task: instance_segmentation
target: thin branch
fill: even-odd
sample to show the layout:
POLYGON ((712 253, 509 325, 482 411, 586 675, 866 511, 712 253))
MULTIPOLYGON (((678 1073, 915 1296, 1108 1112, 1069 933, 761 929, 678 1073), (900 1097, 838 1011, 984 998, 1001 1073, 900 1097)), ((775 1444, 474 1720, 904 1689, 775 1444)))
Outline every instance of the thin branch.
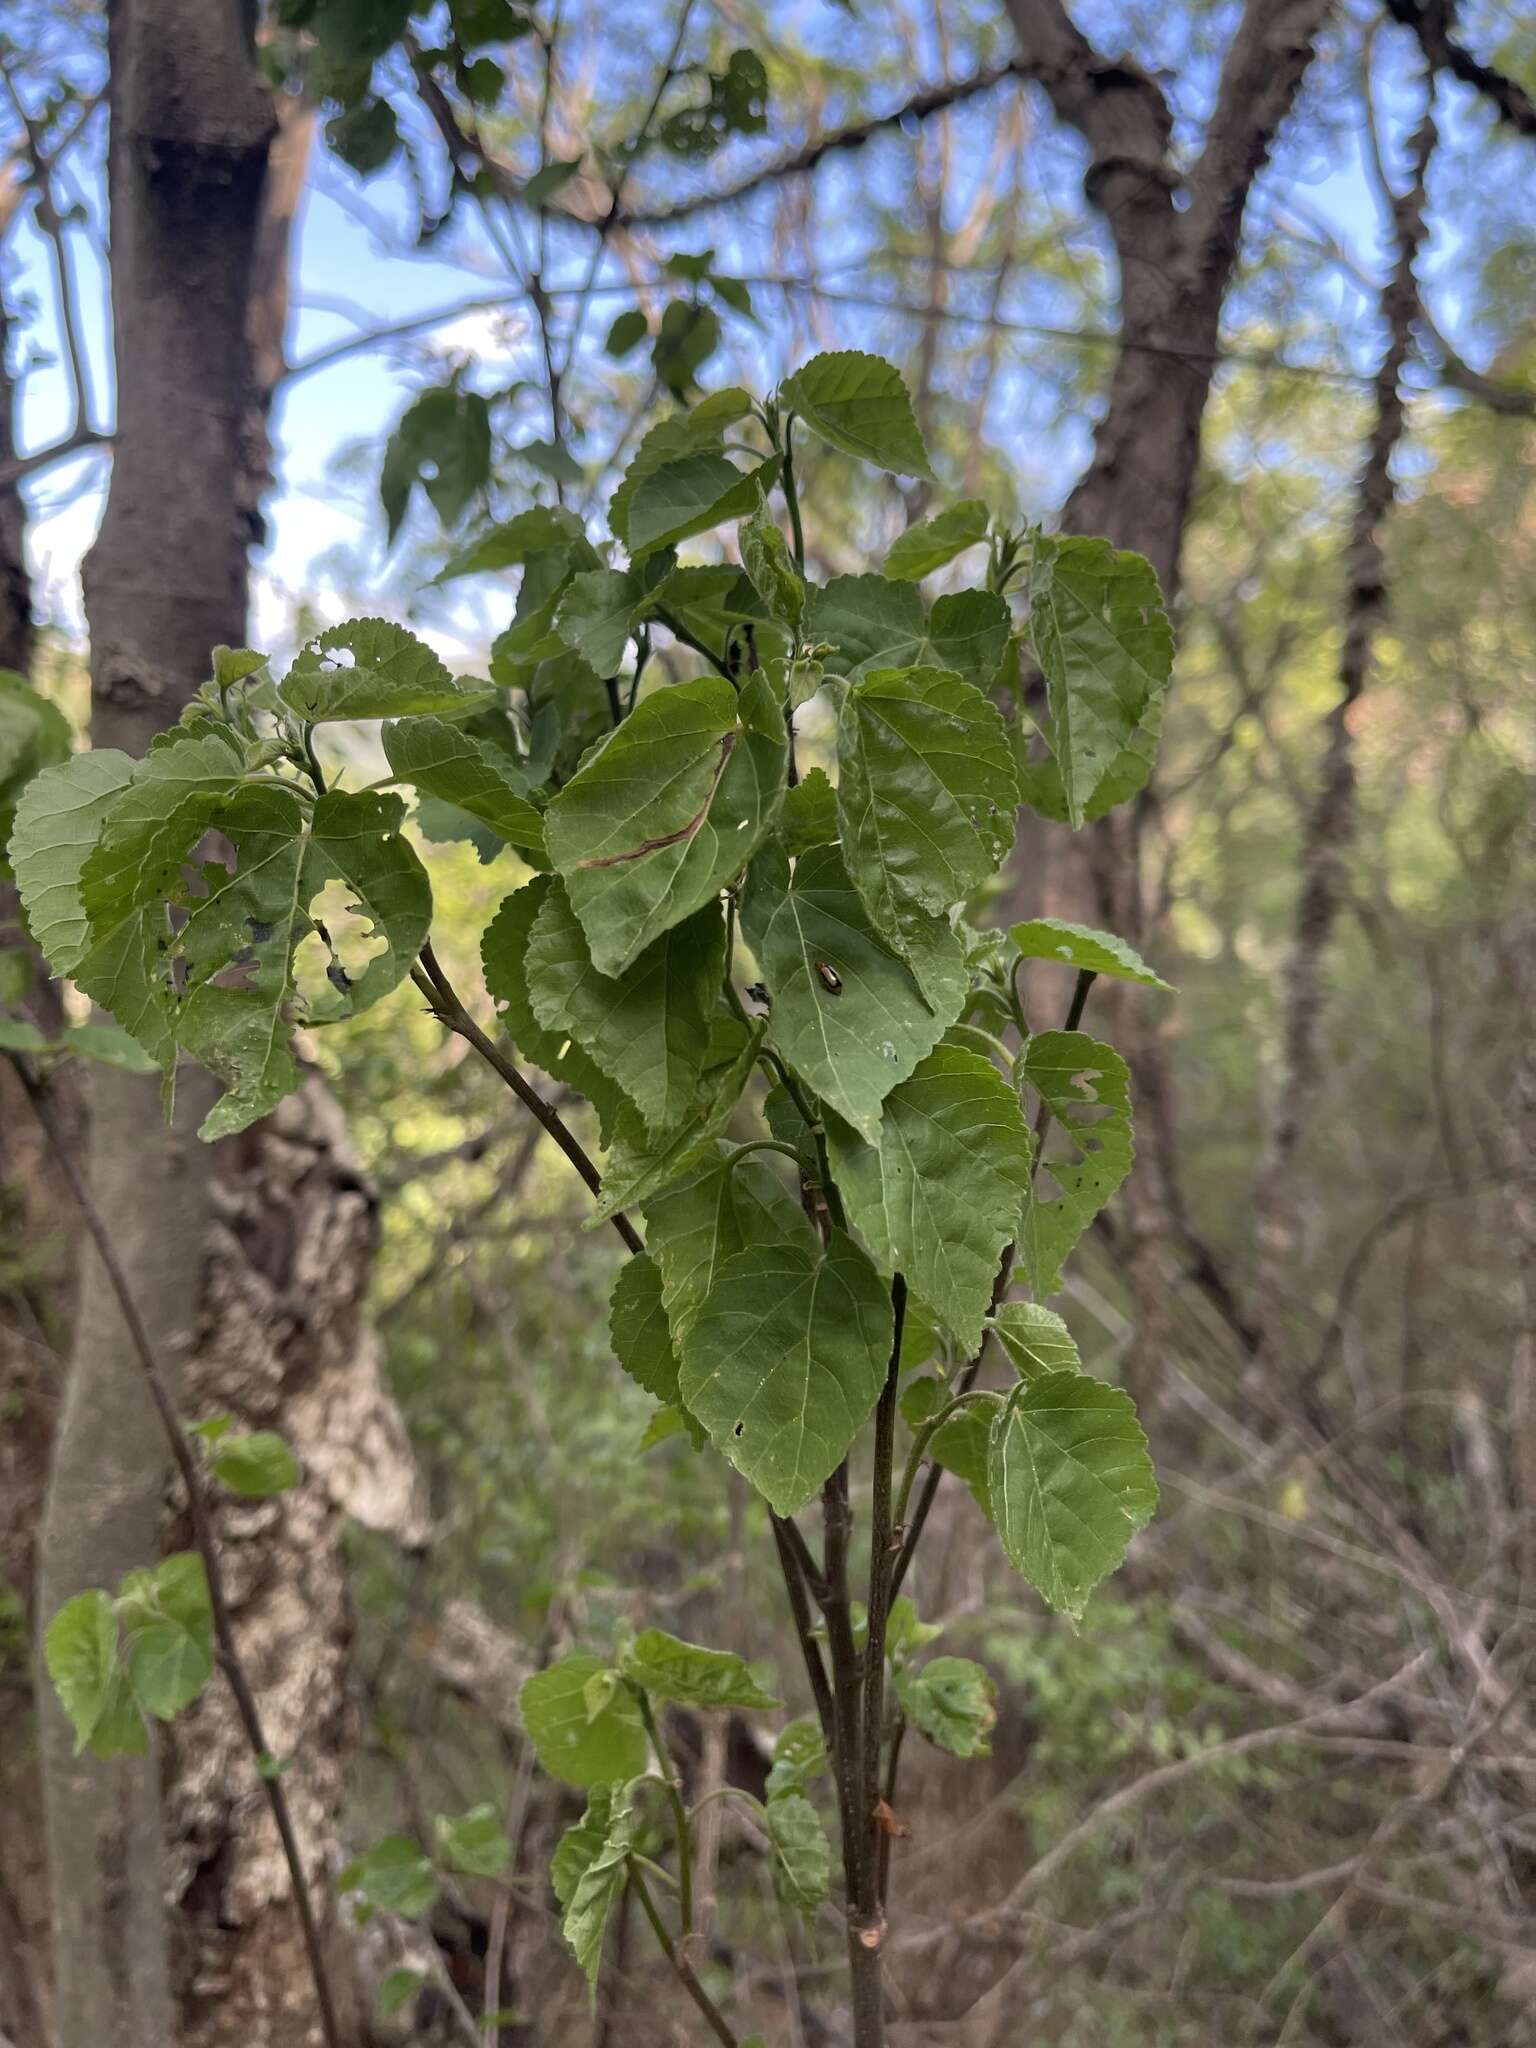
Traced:
POLYGON ((1493 67, 1483 63, 1449 34, 1452 10, 1445 0, 1385 0, 1385 11, 1395 22, 1414 30, 1428 63, 1436 70, 1444 70, 1485 97, 1505 123, 1526 138, 1536 138, 1536 102, 1519 83, 1493 67))
POLYGON ((167 1390, 147 1329, 108 1228, 55 1120, 44 1089, 20 1055, 8 1054, 15 1073, 64 1176, 109 1283, 185 1491, 194 1540, 206 1574, 219 1666, 227 1680, 279 1837, 291 1883, 327 2048, 341 2048, 341 2037, 317 1917, 281 1775, 274 1769, 257 1702, 239 1654, 202 1469, 167 1390))
MULTIPOLYGON (((420 964, 411 977, 442 1024, 466 1041, 514 1092, 570 1161, 594 1196, 601 1198, 602 1180, 596 1166, 555 1109, 541 1096, 516 1066, 476 1023, 455 992, 441 968, 429 941, 423 945, 420 964)), ((609 1219, 628 1251, 635 1255, 644 1251, 644 1243, 622 1211, 609 1219)))
POLYGON ((731 186, 664 205, 621 210, 615 225, 627 228, 666 226, 714 207, 731 205, 769 185, 812 172, 830 155, 858 150, 879 135, 963 103, 1024 72, 1024 67, 1015 59, 921 91, 891 111, 813 137, 799 148, 757 168, 731 186))

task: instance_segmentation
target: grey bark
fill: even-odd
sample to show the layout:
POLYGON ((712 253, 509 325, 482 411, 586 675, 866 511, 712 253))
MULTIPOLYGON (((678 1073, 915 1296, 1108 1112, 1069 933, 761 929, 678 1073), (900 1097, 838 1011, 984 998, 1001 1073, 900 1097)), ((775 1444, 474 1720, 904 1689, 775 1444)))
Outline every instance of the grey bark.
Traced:
MULTIPOLYGON (((139 756, 197 688, 214 644, 244 638, 248 527, 237 514, 241 422, 250 397, 244 321, 273 116, 239 0, 115 0, 109 15, 113 315, 117 372, 117 449, 106 513, 82 577, 92 639, 93 739, 139 756)), ((158 1760, 76 1760, 69 1731, 46 1683, 38 1688, 59 2040, 64 2048, 161 2048, 175 2036, 166 1926, 158 1760)), ((85 1253, 67 1394, 56 1437, 40 1546, 38 1605, 43 1620, 83 1587, 116 1583, 125 1569, 158 1556, 166 1456, 103 1271, 85 1253)), ((175 1368, 191 1344, 209 1160, 193 1135, 200 1087, 186 1084, 175 1126, 165 1127, 154 1083, 100 1069, 91 1079, 88 1168, 95 1199, 116 1234, 155 1348, 175 1368)))

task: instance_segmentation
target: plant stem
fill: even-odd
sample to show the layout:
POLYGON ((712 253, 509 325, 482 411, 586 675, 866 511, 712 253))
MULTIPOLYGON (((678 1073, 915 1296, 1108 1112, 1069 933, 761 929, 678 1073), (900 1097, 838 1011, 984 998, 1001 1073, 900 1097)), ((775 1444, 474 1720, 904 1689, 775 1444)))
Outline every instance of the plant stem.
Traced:
POLYGON ((804 1567, 787 1533, 793 1529, 800 1535, 794 1524, 773 1514, 771 1522, 792 1616, 826 1747, 830 1753, 835 1743, 835 1724, 832 1694, 819 1646, 812 1632, 813 1624, 804 1567))
POLYGON ((107 1226, 53 1117, 43 1089, 20 1056, 9 1055, 18 1080, 64 1176, 112 1290, 186 1494, 194 1542, 206 1573, 218 1662, 228 1684, 279 1837, 292 1888, 327 2048, 341 2048, 341 2036, 316 1913, 282 1779, 270 1769, 272 1758, 255 1696, 239 1655, 202 1470, 168 1392, 144 1321, 107 1226))
POLYGON ((632 1858, 629 1867, 629 1880, 659 1945, 683 1987, 708 2024, 723 2048, 739 2048, 738 2040, 718 2008, 700 1983, 690 1962, 669 1936, 641 1875, 632 1858))
POLYGON ((692 633, 668 610, 658 607, 653 615, 679 642, 705 657, 720 675, 732 683, 733 687, 739 689, 739 682, 725 663, 714 651, 692 633))
POLYGON ((692 1933, 694 1922, 693 1899, 692 1842, 687 1810, 682 1798, 679 1775, 661 1731, 648 1696, 640 1686, 631 1688, 666 1788, 674 1819, 679 1865, 679 1909, 682 1934, 685 1938, 692 1933))
POLYGON ((863 1706, 868 1670, 867 1655, 861 1655, 854 1643, 849 1586, 849 1555, 852 1526, 848 1465, 846 1459, 823 1485, 827 1592, 823 1604, 831 1656, 835 1743, 833 1756, 842 1838, 854 2048, 883 2048, 884 2028, 881 1953, 883 1926, 875 1889, 875 1864, 871 1834, 872 1809, 864 1804, 863 1706))
MULTIPOLYGON (((422 947, 419 965, 412 970, 412 980, 442 1024, 471 1045, 526 1106, 566 1156, 595 1197, 601 1195, 601 1177, 591 1159, 559 1115, 470 1016, 447 979, 428 940, 422 947)), ((609 1219, 629 1252, 639 1255, 645 1244, 623 1212, 609 1219)))
POLYGON ((891 1602, 890 1581, 901 1545, 892 1520, 892 1492, 900 1356, 907 1301, 907 1284, 899 1272, 892 1280, 893 1336, 886 1381, 876 1408, 872 1480, 867 1635, 864 1657, 860 1808, 865 1839, 863 1860, 866 1894, 862 1908, 873 1918, 859 1931, 866 1946, 871 1931, 879 1941, 884 1929, 873 1816, 880 1796, 880 1768, 883 1739, 886 1628, 891 1602))
POLYGON ((795 563, 802 577, 805 571, 805 543, 793 463, 792 437, 795 415, 791 413, 784 419, 782 449, 783 461, 781 478, 787 510, 791 526, 795 563))

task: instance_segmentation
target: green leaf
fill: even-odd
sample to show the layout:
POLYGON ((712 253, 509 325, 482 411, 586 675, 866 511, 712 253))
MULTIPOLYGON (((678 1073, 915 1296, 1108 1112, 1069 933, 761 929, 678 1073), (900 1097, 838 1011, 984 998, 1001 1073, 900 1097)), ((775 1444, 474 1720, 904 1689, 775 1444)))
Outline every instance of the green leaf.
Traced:
POLYGON ((793 410, 814 433, 844 452, 886 470, 932 481, 933 475, 907 389, 898 370, 882 358, 854 351, 838 351, 815 356, 781 386, 778 401, 785 412, 793 410))
POLYGON ((839 837, 836 791, 820 766, 811 768, 785 796, 781 824, 786 849, 791 856, 796 856, 814 847, 835 843, 839 837))
POLYGON ((643 1630, 622 1654, 619 1665, 624 1675, 651 1695, 677 1704, 704 1709, 727 1708, 754 1710, 776 1707, 780 1703, 757 1684, 744 1660, 738 1655, 687 1643, 657 1628, 643 1630))
POLYGON ((43 1054, 60 1049, 36 1025, 26 1020, 0 1016, 0 1050, 28 1054, 43 1054))
POLYGON ((144 1074, 157 1071, 157 1064, 130 1035, 114 1024, 85 1023, 66 1030, 57 1048, 64 1053, 124 1071, 144 1074))
POLYGON ((504 1012, 503 1022, 517 1050, 555 1080, 565 1083, 586 1097, 597 1110, 605 1144, 609 1141, 614 1120, 623 1100, 622 1093, 565 1029, 545 1030, 533 1011, 527 976, 527 959, 533 928, 550 894, 560 886, 553 876, 538 876, 506 897, 482 938, 482 967, 487 990, 504 1012))
POLYGON ((633 573, 601 569, 575 575, 562 593, 554 621, 554 631, 601 679, 615 676, 621 667, 630 636, 632 621, 647 592, 633 573))
POLYGON ((1023 1379, 1032 1379, 1053 1371, 1081 1370, 1081 1357, 1063 1318, 1038 1303, 1008 1303, 998 1310, 991 1325, 1007 1356, 1023 1379))
POLYGON ((439 1896, 440 1886, 429 1857, 411 1837, 399 1833, 385 1837, 338 1873, 337 1888, 341 1893, 360 1892, 371 1910, 393 1913, 408 1919, 418 1919, 429 1913, 439 1896))
POLYGON ((940 913, 962 900, 991 877, 1013 846, 1018 791, 1007 734, 998 711, 980 691, 951 672, 922 668, 871 671, 844 694, 839 723, 838 809, 845 860, 877 930, 900 930, 903 898, 940 913))
POLYGON ((599 973, 592 961, 585 935, 562 885, 548 891, 531 933, 525 969, 533 1014, 549 1033, 568 1032, 638 1107, 650 1131, 659 1132, 680 1124, 698 1096, 711 1045, 711 1022, 718 1011, 725 964, 725 931, 718 904, 711 903, 662 934, 616 977, 599 973))
POLYGON ((630 506, 642 482, 676 460, 703 451, 718 449, 726 429, 752 411, 752 400, 744 390, 733 388, 712 394, 689 410, 678 412, 656 423, 644 436, 609 505, 609 527, 615 537, 627 547, 632 547, 629 523, 630 506))
POLYGON ((1127 1064, 1113 1049, 1080 1032, 1048 1032, 1030 1038, 1018 1065, 1018 1076, 1036 1090, 1052 1112, 1053 1122, 1019 1238, 1019 1254, 1032 1292, 1039 1299, 1058 1289, 1063 1263, 1080 1237, 1125 1179, 1134 1159, 1127 1064), (1052 1180, 1057 1193, 1047 1192, 1052 1180))
POLYGON ((711 1149, 734 1110, 759 1054, 760 1030, 743 1026, 736 1018, 722 1015, 711 1025, 711 1043, 697 1099, 682 1124, 652 1139, 638 1113, 625 1103, 616 1118, 616 1138, 604 1177, 602 1198, 589 1216, 586 1228, 597 1228, 619 1209, 646 1202, 690 1172, 711 1149))
POLYGON ((806 586, 792 558, 788 542, 766 508, 762 501, 738 529, 738 539, 744 570, 771 615, 794 630, 800 626, 806 600, 806 586))
POLYGON ((249 1498, 264 1498, 280 1494, 299 1484, 302 1472, 295 1454, 281 1435, 267 1430, 243 1435, 226 1435, 219 1441, 209 1461, 216 1476, 230 1491, 249 1498))
POLYGON ((1080 827, 1088 806, 1166 686, 1172 667, 1173 639, 1154 572, 1141 556, 1116 550, 1103 540, 1042 537, 1036 542, 1031 572, 1028 632, 1033 651, 1046 680, 1052 744, 1070 820, 1080 827))
POLYGON ((427 1980, 421 1972, 409 1968, 399 1967, 388 1972, 380 1982, 376 2002, 381 2016, 388 2018, 400 2013, 426 1985, 427 1980))
POLYGON ((680 1406, 661 1405, 656 1409, 642 1434, 636 1452, 643 1454, 680 1434, 687 1434, 694 1439, 694 1449, 701 1449, 707 1439, 680 1406))
POLYGON ((787 741, 783 720, 760 674, 736 694, 726 679, 707 677, 662 690, 644 699, 553 799, 546 814, 546 843, 587 935, 594 963, 605 974, 618 975, 659 935, 699 910, 746 864, 775 817, 782 798, 787 741))
POLYGON ((629 1787, 609 1782, 593 1787, 584 1819, 564 1834, 556 1850, 551 1869, 552 1884, 563 1910, 561 1931, 590 1985, 596 1983, 608 1919, 628 1880, 628 1857, 637 1827, 629 1787))
POLYGON ((620 1688, 601 1712, 590 1716, 585 1692, 590 1681, 608 1668, 602 1659, 577 1653, 527 1678, 518 1696, 524 1725, 543 1769, 563 1782, 583 1788, 629 1779, 645 1771, 648 1753, 645 1731, 633 1698, 620 1688))
POLYGON ((928 1454, 935 1462, 962 1480, 989 1519, 993 1518, 989 1480, 990 1436, 992 1421, 1003 1405, 1003 1396, 984 1391, 944 1422, 929 1440, 928 1454))
POLYGON ((824 658, 827 671, 854 679, 875 670, 925 666, 953 670, 980 689, 992 687, 1008 643, 1012 624, 1005 600, 985 591, 962 591, 941 596, 928 613, 916 585, 868 574, 837 577, 810 592, 804 635, 809 644, 828 644, 833 651, 824 658))
POLYGON ((101 822, 98 839, 80 869, 80 899, 97 937, 147 902, 168 896, 175 888, 182 859, 241 782, 245 770, 242 752, 232 733, 215 730, 200 735, 176 729, 135 766, 131 782, 101 822))
POLYGON ((473 1876, 494 1877, 505 1868, 510 1856, 510 1846, 499 1812, 490 1803, 482 1803, 455 1817, 436 1815, 434 1825, 438 1859, 454 1869, 473 1876))
POLYGON ((624 1372, 664 1405, 662 1413, 674 1412, 699 1448, 706 1441, 703 1430, 682 1407, 678 1387, 678 1365, 670 1323, 663 1305, 661 1275, 653 1257, 647 1253, 631 1257, 617 1273, 610 1297, 610 1337, 614 1351, 624 1372))
POLYGON ((791 1791, 769 1800, 766 1810, 775 1891, 784 1904, 808 1916, 827 1898, 831 1868, 831 1847, 818 1813, 802 1793, 791 1791))
POLYGON ((870 1144, 839 1118, 828 1117, 828 1140, 834 1176, 850 1217, 883 1272, 899 1271, 952 1332, 967 1356, 978 1350, 1003 1247, 1014 1240, 1031 1179, 1031 1136, 1015 1093, 987 1058, 941 1044, 884 1101, 878 1143, 870 1144))
POLYGON ((875 1405, 886 1375, 892 1335, 889 1293, 869 1259, 839 1231, 820 1258, 804 1244, 755 1245, 723 1262, 712 1289, 683 1339, 680 1385, 684 1401, 709 1432, 716 1446, 782 1516, 798 1511, 837 1466, 875 1405))
POLYGON ((962 551, 985 540, 990 518, 988 507, 980 499, 968 499, 911 526, 895 542, 886 557, 882 572, 888 579, 918 581, 952 561, 962 551))
POLYGON ((779 465, 777 457, 771 458, 743 473, 724 453, 701 452, 682 456, 659 467, 639 480, 627 506, 627 545, 633 561, 749 514, 776 481, 779 465))
POLYGON ((827 1769, 827 1755, 825 1741, 819 1722, 813 1715, 792 1720, 776 1736, 766 1787, 767 1798, 771 1802, 791 1793, 801 1793, 827 1769))
POLYGON ((894 1665, 901 1665, 911 1653, 938 1639, 943 1633, 941 1626, 922 1623, 912 1599, 901 1594, 891 1605, 886 1628, 886 1654, 894 1665))
POLYGON ((386 995, 409 972, 431 923, 431 889, 418 857, 399 831, 405 811, 400 797, 373 792, 330 791, 314 805, 305 836, 302 810, 290 792, 250 785, 235 793, 217 819, 237 851, 237 869, 206 868, 208 895, 194 899, 176 946, 184 971, 177 1039, 224 1082, 228 1091, 200 1127, 205 1139, 229 1135, 267 1113, 298 1081, 288 1044, 294 948, 314 929, 308 906, 331 881, 343 882, 354 897, 350 907, 384 945, 355 977, 333 956, 326 999, 309 1004, 308 1017, 319 1020, 356 1013, 386 995))
POLYGON ((419 481, 444 527, 452 527, 490 481, 492 442, 488 402, 481 394, 460 388, 456 383, 423 392, 405 412, 386 448, 381 469, 380 494, 391 544, 405 515, 413 489, 419 481))
POLYGON ((498 524, 456 556, 432 579, 439 584, 470 574, 490 573, 525 564, 535 553, 553 551, 585 538, 583 523, 575 513, 563 507, 533 506, 498 524))
POLYGON ((638 308, 629 308, 617 315, 610 327, 605 343, 605 352, 615 358, 621 358, 648 336, 649 324, 646 313, 638 308))
POLYGON ((307 723, 405 716, 467 710, 489 700, 492 693, 473 683, 455 679, 432 651, 402 627, 381 619, 367 618, 350 621, 322 632, 301 651, 278 690, 281 701, 307 723), (350 664, 335 660, 341 654, 351 655, 350 664))
POLYGON ((943 1656, 932 1659, 919 1669, 898 1670, 895 1680, 896 1693, 907 1718, 932 1742, 956 1757, 967 1758, 990 1755, 990 1732, 996 1720, 996 1684, 981 1666, 965 1658, 943 1656))
POLYGON ((203 1560, 195 1553, 185 1551, 164 1559, 120 1605, 128 1628, 126 1670, 134 1696, 144 1711, 161 1720, 170 1720, 199 1696, 213 1672, 213 1615, 203 1560))
POLYGON ((1105 932, 1054 918, 1040 918, 1012 926, 1009 936, 1021 957, 1058 960, 1080 970, 1113 977, 1171 993, 1171 985, 1162 980, 1123 939, 1105 932))
POLYGON ((108 1706, 117 1665, 118 1625, 113 1602, 105 1592, 91 1588, 63 1603, 49 1623, 45 1637, 45 1660, 51 1681, 75 1732, 75 1754, 79 1754, 90 1742, 108 1706))
POLYGON ((674 300, 666 306, 652 348, 652 362, 658 381, 680 399, 696 385, 699 370, 720 343, 721 334, 719 319, 712 308, 692 298, 674 300))
POLYGON ((681 1341, 713 1288, 722 1264, 752 1244, 790 1244, 814 1248, 815 1234, 799 1203, 764 1159, 751 1157, 731 1165, 728 1152, 717 1145, 712 1161, 676 1186, 646 1202, 647 1246, 659 1269, 663 1302, 676 1338, 681 1341))
POLYGON ((1079 1372, 1051 1372, 1018 1386, 993 1421, 989 1452, 989 1482, 994 1520, 1008 1559, 1054 1609, 1078 1619, 1093 1588, 1121 1563, 1132 1535, 1149 1521, 1157 1505, 1157 1489, 1145 1438, 1129 1395, 1079 1372))
POLYGON ((543 851, 543 820, 529 798, 527 780, 515 762, 497 747, 438 717, 419 717, 385 724, 381 736, 386 757, 396 777, 488 826, 502 841, 536 854, 543 851))
POLYGON ((958 1013, 966 994, 960 942, 941 919, 902 933, 907 960, 872 925, 835 847, 818 847, 798 857, 792 875, 782 848, 770 848, 752 864, 742 902, 742 925, 772 999, 767 1036, 808 1086, 872 1143, 878 1143, 881 1105, 893 1087, 910 1075, 958 1013))

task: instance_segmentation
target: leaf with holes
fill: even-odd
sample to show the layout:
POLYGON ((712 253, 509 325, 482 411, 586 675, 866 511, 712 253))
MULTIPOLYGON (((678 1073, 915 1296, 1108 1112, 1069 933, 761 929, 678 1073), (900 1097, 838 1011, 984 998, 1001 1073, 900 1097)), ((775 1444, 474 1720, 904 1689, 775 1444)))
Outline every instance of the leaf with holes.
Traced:
POLYGON ((1018 1098, 990 1061, 969 1051, 941 1044, 885 1098, 878 1141, 872 1145, 841 1119, 828 1118, 828 1139, 834 1175, 850 1219, 884 1272, 901 1271, 911 1288, 935 1311, 968 1356, 978 1348, 1004 1246, 1013 1241, 1030 1181, 1032 1145, 1018 1098))
POLYGON ((889 1292, 871 1262, 846 1235, 837 1232, 822 1256, 803 1244, 754 1245, 725 1261, 682 1342, 681 1393, 718 1448, 782 1516, 804 1506, 841 1460, 875 1405, 885 1378, 893 1333, 889 1292))
POLYGON ((1129 1395, 1079 1372, 1052 1372, 1020 1384, 993 1420, 989 1446, 989 1487, 994 1521, 1009 1560, 1055 1610, 1079 1619, 1093 1588, 1122 1562, 1132 1536, 1150 1520, 1157 1506, 1157 1489, 1145 1439, 1129 1395))
POLYGON ((1034 1089, 1053 1115, 1034 1189, 1027 1204, 1019 1240, 1020 1256, 1032 1293, 1039 1299, 1056 1291, 1064 1262, 1081 1236, 1129 1174, 1134 1159, 1128 1069, 1118 1052, 1080 1032, 1047 1032, 1030 1038, 1018 1063, 1017 1077, 1034 1089), (1055 1181, 1055 1194, 1046 1191, 1047 1181, 1055 1181))
POLYGON ((453 677, 436 655, 406 629, 385 620, 364 618, 323 631, 300 652, 278 690, 280 700, 307 723, 406 716, 468 710, 493 700, 493 693, 479 685, 453 677), (352 657, 347 663, 336 659, 343 654, 352 657))
POLYGON ((638 1828, 630 1790, 621 1784, 594 1784, 583 1819, 562 1836, 551 1865, 551 1881, 562 1910, 561 1931, 590 1985, 596 1985, 608 1920, 628 1881, 628 1858, 638 1828))
POLYGON ((552 800, 546 814, 546 841, 551 859, 564 878, 599 972, 617 976, 659 935, 698 911, 748 862, 776 815, 782 798, 787 741, 782 718, 760 674, 736 693, 725 678, 703 678, 647 696, 552 800))
POLYGON ((1053 918, 1040 918, 1012 926, 1009 935, 1020 957, 1056 960, 1085 972, 1117 978, 1172 994, 1172 986, 1161 979, 1122 938, 1102 931, 1053 918))
POLYGON ((897 1672, 894 1685, 901 1705, 909 1721, 936 1746, 962 1759, 990 1755, 990 1732, 996 1721, 997 1686, 984 1668, 968 1659, 942 1655, 917 1668, 907 1667, 897 1672))

